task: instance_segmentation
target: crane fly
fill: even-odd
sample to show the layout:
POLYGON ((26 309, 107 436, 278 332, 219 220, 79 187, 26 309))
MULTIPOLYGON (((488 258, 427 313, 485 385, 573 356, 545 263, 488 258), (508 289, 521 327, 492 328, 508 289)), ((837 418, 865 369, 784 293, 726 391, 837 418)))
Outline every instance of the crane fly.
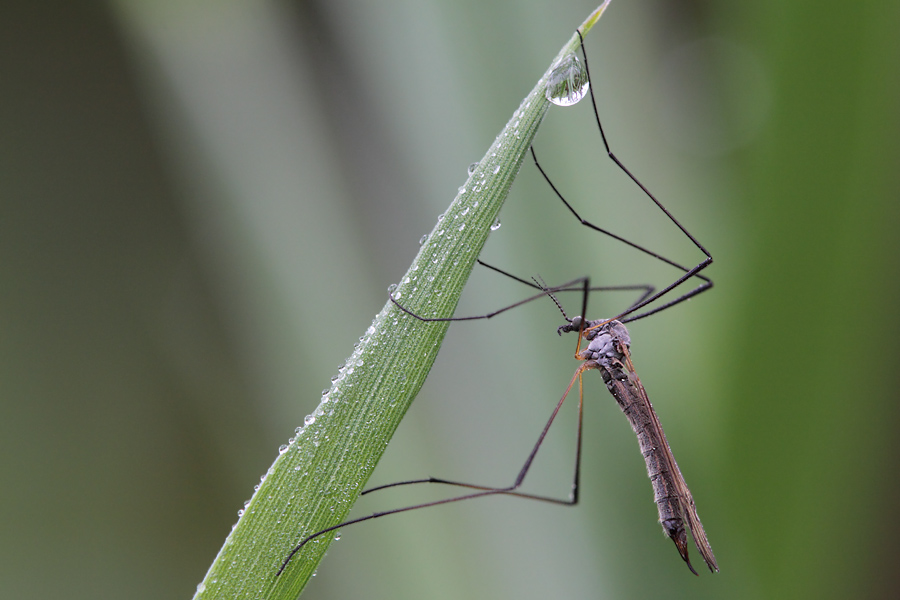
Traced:
POLYGON ((391 291, 390 299, 400 310, 422 321, 467 321, 491 318, 528 302, 548 297, 555 302, 567 323, 557 329, 557 334, 579 332, 575 358, 582 361, 546 423, 512 484, 504 487, 492 487, 432 477, 392 483, 365 490, 362 495, 389 488, 425 483, 435 483, 469 490, 463 494, 435 501, 383 511, 346 521, 304 537, 285 558, 276 576, 285 570, 293 557, 311 540, 349 525, 407 511, 493 495, 506 495, 571 506, 578 504, 582 439, 583 403, 582 378, 585 371, 598 370, 611 393, 628 419, 638 439, 653 489, 661 524, 666 536, 673 540, 679 554, 693 573, 697 574, 689 559, 687 536, 688 528, 700 553, 711 572, 718 572, 718 567, 697 512, 694 501, 671 451, 658 418, 632 363, 630 352, 630 337, 625 325, 667 309, 712 288, 713 282, 701 273, 713 260, 709 252, 624 165, 610 149, 600 120, 582 37, 581 46, 587 85, 581 88, 590 92, 594 115, 608 157, 705 256, 698 264, 689 268, 611 232, 581 217, 553 183, 539 162, 533 144, 530 150, 536 167, 555 195, 581 224, 671 266, 681 273, 676 280, 658 291, 651 285, 590 286, 588 277, 583 277, 551 288, 538 279, 525 279, 479 260, 478 264, 533 288, 537 293, 516 303, 483 315, 467 317, 432 318, 417 314, 403 306, 391 291), (523 492, 520 488, 549 430, 577 379, 579 383, 574 479, 568 498, 557 498, 523 492), (603 320, 585 320, 589 292, 640 292, 639 298, 616 316, 603 320), (583 292, 582 315, 569 319, 556 295, 562 292, 583 292), (698 286, 671 300, 662 299, 688 280, 700 280, 698 286), (659 299, 660 305, 648 306, 659 299))
POLYGON ((559 328, 557 333, 578 332, 579 336, 576 358, 584 361, 577 369, 569 387, 578 379, 580 397, 582 393, 582 374, 589 370, 598 370, 609 390, 626 416, 637 437, 653 488, 661 525, 666 536, 672 539, 680 555, 694 574, 698 574, 690 562, 685 526, 689 527, 698 550, 711 571, 718 572, 718 566, 698 515, 693 498, 673 455, 662 427, 635 369, 630 356, 630 336, 624 324, 616 320, 585 321, 580 315, 559 328), (584 350, 580 349, 582 339, 588 343, 584 350))

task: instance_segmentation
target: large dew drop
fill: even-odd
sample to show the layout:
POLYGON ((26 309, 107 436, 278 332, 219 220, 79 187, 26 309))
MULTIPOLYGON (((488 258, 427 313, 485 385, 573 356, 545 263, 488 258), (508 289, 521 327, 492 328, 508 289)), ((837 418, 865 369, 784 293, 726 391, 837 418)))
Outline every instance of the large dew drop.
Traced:
POLYGON ((545 91, 546 98, 551 102, 559 106, 571 106, 579 102, 588 91, 589 85, 588 76, 583 64, 573 52, 561 59, 551 71, 545 91))

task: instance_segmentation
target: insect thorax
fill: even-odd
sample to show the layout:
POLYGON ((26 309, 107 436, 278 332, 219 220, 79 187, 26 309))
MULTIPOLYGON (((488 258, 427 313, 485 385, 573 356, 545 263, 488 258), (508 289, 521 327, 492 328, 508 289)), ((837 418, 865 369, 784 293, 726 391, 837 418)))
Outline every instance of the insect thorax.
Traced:
MULTIPOLYGON (((602 359, 621 358, 620 347, 630 347, 630 336, 624 324, 615 320, 604 323, 604 319, 585 321, 584 328, 584 338, 589 342, 587 347, 579 353, 578 358, 585 360, 598 361, 602 359)), ((577 317, 569 324, 560 328, 560 333, 565 332, 578 331, 581 327, 581 317, 577 317)))

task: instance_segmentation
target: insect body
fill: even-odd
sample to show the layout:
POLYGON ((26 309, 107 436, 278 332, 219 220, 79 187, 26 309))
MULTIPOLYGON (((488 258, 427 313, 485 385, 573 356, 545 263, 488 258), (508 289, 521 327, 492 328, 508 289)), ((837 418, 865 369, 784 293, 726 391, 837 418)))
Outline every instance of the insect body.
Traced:
POLYGON ((694 501, 671 451, 660 423, 630 358, 630 337, 626 328, 621 322, 614 320, 583 321, 582 317, 575 317, 570 323, 559 328, 558 333, 577 331, 588 344, 586 349, 576 352, 576 358, 584 361, 575 374, 580 377, 584 371, 594 369, 599 370, 607 387, 627 417, 637 437, 654 491, 654 498, 658 508, 660 522, 667 537, 673 540, 680 554, 693 573, 697 574, 690 562, 687 543, 685 525, 689 527, 699 551, 711 571, 717 572, 718 568, 695 507, 694 501))

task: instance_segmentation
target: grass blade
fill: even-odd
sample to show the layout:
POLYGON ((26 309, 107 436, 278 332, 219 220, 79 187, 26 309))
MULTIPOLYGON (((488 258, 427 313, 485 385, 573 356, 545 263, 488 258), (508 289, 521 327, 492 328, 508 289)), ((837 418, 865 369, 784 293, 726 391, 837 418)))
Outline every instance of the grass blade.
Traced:
MULTIPOLYGON (((281 576, 274 577, 285 558, 302 537, 343 522, 430 370, 449 323, 425 323, 405 314, 388 301, 369 327, 321 403, 275 461, 226 540, 194 598, 263 598, 292 600, 298 596, 314 572, 334 536, 326 534, 306 545, 293 559, 281 576)), ((463 288, 549 104, 544 95, 546 72, 514 113, 429 236, 393 294, 407 307, 421 316, 452 317, 463 288)), ((574 33, 552 63, 578 48, 578 36, 574 33)), ((606 8, 607 0, 580 26, 585 34, 606 8)))

